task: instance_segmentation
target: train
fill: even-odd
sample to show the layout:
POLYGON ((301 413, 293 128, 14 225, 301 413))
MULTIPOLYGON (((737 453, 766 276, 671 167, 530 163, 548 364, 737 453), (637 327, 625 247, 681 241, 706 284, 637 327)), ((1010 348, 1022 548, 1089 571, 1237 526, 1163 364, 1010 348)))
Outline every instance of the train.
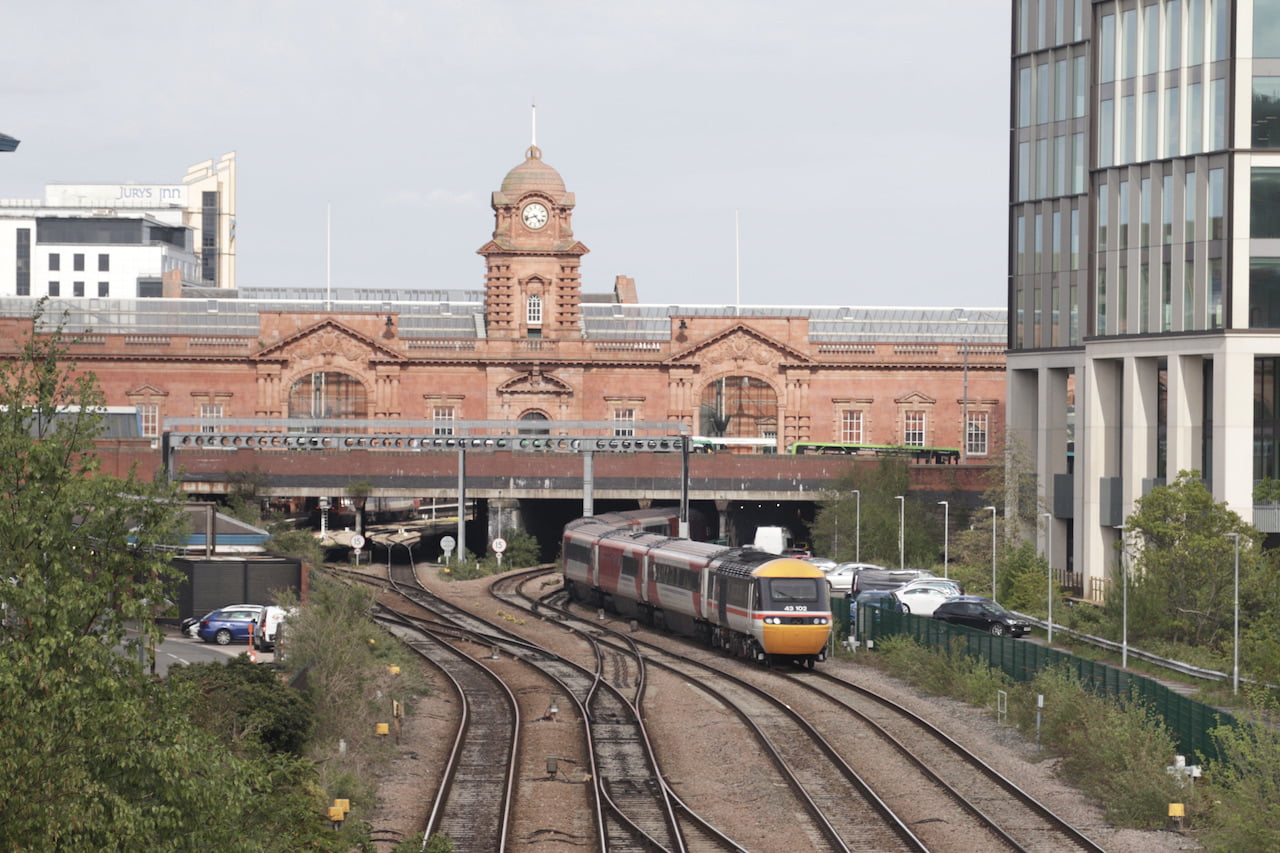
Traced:
POLYGON ((836 442, 822 442, 803 441, 793 443, 787 452, 794 455, 820 455, 885 456, 906 458, 919 463, 940 464, 957 464, 960 459, 960 447, 934 447, 890 445, 878 445, 836 442))
POLYGON ((565 587, 572 600, 627 616, 647 625, 693 638, 714 648, 767 665, 791 663, 810 668, 825 659, 832 623, 829 593, 823 572, 811 563, 750 548, 740 548, 679 538, 679 517, 673 508, 659 508, 606 514, 578 519, 564 526, 561 560, 565 587))

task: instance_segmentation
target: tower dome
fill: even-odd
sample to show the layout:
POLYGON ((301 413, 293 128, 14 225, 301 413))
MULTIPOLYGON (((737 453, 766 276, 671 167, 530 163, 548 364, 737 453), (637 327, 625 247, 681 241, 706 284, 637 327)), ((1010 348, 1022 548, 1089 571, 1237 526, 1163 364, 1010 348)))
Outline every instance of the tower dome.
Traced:
POLYGON ((542 161, 542 151, 535 145, 531 145, 526 152, 526 160, 508 172, 501 185, 501 192, 509 198, 514 199, 527 192, 539 190, 554 195, 564 194, 566 190, 564 182, 557 170, 542 161))

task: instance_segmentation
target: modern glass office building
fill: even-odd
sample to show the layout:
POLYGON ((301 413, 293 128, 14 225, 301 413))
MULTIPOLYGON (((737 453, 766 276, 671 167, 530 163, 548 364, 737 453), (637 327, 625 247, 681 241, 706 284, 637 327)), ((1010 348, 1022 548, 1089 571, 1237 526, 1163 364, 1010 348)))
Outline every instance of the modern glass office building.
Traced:
POLYGON ((1107 578, 1115 576, 1118 529, 1144 492, 1186 470, 1198 471, 1216 496, 1265 531, 1280 530, 1264 509, 1253 510, 1253 485, 1259 479, 1280 477, 1280 103, 1280 0, 1013 0, 1009 253, 1008 425, 1033 458, 1049 519, 1042 519, 1042 541, 1053 546, 1052 564, 1085 597, 1100 598, 1107 578))

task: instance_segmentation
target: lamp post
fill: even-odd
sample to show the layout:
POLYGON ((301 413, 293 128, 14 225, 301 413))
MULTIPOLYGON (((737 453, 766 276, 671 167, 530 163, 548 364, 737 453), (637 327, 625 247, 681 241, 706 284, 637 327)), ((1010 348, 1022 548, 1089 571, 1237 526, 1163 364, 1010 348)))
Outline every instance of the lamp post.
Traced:
POLYGON ((1120 562, 1122 577, 1122 668, 1127 668, 1128 647, 1127 638, 1127 577, 1126 528, 1123 524, 1116 527, 1119 532, 1121 549, 1120 562))
POLYGON ((905 496, 895 496, 895 500, 899 501, 899 541, 900 563, 900 569, 905 569, 905 553, 904 544, 905 496))
POLYGON ((992 588, 991 595, 993 602, 996 601, 997 581, 996 563, 997 545, 997 508, 994 506, 989 506, 984 508, 991 511, 992 515, 992 588))
POLYGON ((860 490, 856 489, 852 491, 855 497, 855 562, 860 562, 860 490))
POLYGON ((1234 602, 1233 613, 1233 666, 1232 677, 1233 695, 1238 694, 1239 672, 1239 536, 1238 532, 1225 534, 1234 540, 1234 592, 1233 596, 1234 602))
POLYGON ((948 563, 949 565, 949 502, 945 500, 936 502, 944 507, 944 578, 949 578, 948 563))
POLYGON ((1047 643, 1052 645, 1053 629, 1052 607, 1054 589, 1052 563, 1052 514, 1048 512, 1039 514, 1046 519, 1046 556, 1048 580, 1048 618, 1047 643))

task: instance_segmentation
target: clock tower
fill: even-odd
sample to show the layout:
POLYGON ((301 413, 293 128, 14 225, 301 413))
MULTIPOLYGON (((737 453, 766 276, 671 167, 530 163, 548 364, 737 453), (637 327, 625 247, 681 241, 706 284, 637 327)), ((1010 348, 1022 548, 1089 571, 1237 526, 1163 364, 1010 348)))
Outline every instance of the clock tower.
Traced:
POLYGON ((542 151, 534 144, 527 149, 525 161, 508 172, 499 189, 492 194, 491 206, 496 219, 492 239, 477 251, 486 258, 485 307, 487 334, 490 338, 526 338, 581 339, 581 302, 580 260, 589 250, 572 236, 571 217, 575 202, 574 194, 567 191, 559 172, 542 161, 542 151))

